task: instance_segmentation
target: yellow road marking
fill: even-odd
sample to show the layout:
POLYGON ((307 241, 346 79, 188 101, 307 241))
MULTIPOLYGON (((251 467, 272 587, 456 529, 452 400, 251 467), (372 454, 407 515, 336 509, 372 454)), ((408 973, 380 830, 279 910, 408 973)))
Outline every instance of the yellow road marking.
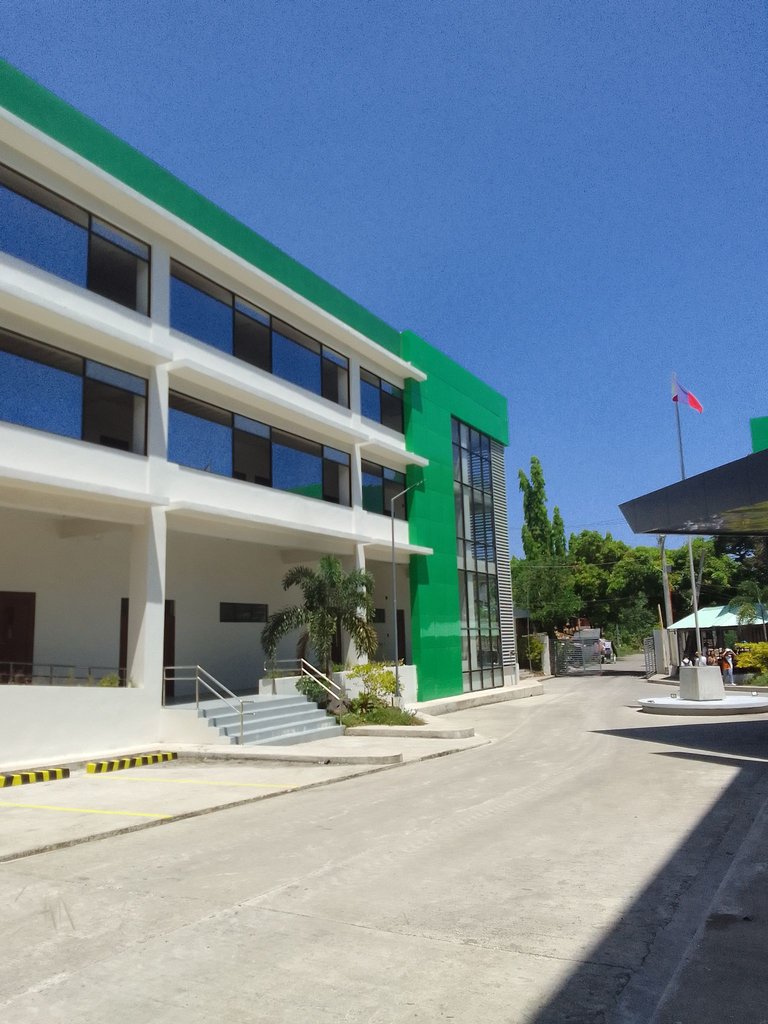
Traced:
POLYGON ((298 788, 298 784, 276 783, 251 783, 220 781, 211 781, 187 779, 172 779, 161 777, 151 776, 123 775, 118 773, 114 777, 114 781, 146 781, 173 784, 183 784, 203 786, 223 786, 253 788, 298 788))
POLYGON ((19 803, 8 801, 0 801, 0 806, 57 811, 73 813, 136 817, 158 819, 166 819, 173 816, 169 814, 96 809, 25 803, 19 803))

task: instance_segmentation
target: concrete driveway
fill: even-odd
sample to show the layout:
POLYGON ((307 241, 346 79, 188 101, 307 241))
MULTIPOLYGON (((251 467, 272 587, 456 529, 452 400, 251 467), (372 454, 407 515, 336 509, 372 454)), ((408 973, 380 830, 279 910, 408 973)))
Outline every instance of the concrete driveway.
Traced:
POLYGON ((766 721, 684 722, 641 716, 631 702, 659 690, 645 681, 607 673, 600 677, 553 680, 545 696, 451 714, 450 722, 471 724, 496 742, 475 749, 150 829, 0 864, 0 897, 5 955, 0 966, 0 1019, 15 1024, 33 1022, 200 1024, 222 1017, 243 1024, 394 1024, 445 1021, 521 1024, 610 1021, 759 1024, 768 996, 760 965, 743 962, 746 902, 763 848, 759 842, 768 790, 766 721), (711 958, 732 968, 718 972, 718 988, 705 989, 711 958))

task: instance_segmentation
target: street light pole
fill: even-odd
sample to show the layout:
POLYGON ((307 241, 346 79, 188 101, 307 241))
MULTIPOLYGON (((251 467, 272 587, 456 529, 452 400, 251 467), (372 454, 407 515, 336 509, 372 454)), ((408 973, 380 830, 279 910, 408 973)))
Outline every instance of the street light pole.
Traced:
POLYGON ((397 699, 401 697, 399 673, 399 662, 398 653, 399 644, 397 610, 397 588, 395 550, 395 525, 394 505, 397 500, 403 497, 412 490, 423 486, 423 481, 418 481, 397 494, 390 499, 391 539, 392 582, 394 637, 394 652, 396 687, 395 691, 397 699))

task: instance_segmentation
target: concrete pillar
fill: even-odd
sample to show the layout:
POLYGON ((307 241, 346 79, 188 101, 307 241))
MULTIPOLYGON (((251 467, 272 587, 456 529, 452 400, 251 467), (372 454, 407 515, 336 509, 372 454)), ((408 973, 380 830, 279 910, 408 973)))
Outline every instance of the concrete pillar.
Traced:
POLYGON ((128 677, 131 684, 151 690, 156 696, 158 705, 162 702, 163 686, 163 661, 165 614, 166 568, 166 517, 164 508, 156 507, 147 512, 145 522, 133 528, 129 567, 129 608, 127 657, 128 677))
POLYGON ((169 386, 169 378, 167 364, 151 367, 148 388, 147 438, 147 453, 150 459, 150 465, 154 459, 164 463, 167 459, 168 447, 169 386))
POLYGON ((350 463, 351 489, 351 501, 353 509, 362 509, 363 493, 362 470, 361 464, 362 460, 361 444, 355 444, 352 453, 350 463))
POLYGON ((167 330, 170 324, 170 257, 169 250, 162 245, 153 244, 151 255, 151 312, 153 331, 160 330, 167 330))

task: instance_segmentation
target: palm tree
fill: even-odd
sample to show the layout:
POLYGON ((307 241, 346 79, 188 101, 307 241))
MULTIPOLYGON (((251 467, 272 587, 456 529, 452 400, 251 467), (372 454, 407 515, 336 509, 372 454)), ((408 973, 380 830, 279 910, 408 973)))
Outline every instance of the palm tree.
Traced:
POLYGON ((279 640, 293 630, 303 628, 304 632, 298 641, 297 657, 302 657, 308 643, 313 649, 322 671, 329 677, 332 670, 331 655, 333 643, 339 626, 349 634, 359 655, 374 656, 378 645, 378 637, 372 623, 374 610, 372 598, 374 583, 372 575, 364 570, 357 569, 346 572, 337 557, 323 556, 316 571, 306 566, 296 566, 284 576, 282 584, 285 591, 296 585, 302 590, 303 604, 284 608, 271 615, 262 633, 261 642, 268 659, 273 659, 279 640))

